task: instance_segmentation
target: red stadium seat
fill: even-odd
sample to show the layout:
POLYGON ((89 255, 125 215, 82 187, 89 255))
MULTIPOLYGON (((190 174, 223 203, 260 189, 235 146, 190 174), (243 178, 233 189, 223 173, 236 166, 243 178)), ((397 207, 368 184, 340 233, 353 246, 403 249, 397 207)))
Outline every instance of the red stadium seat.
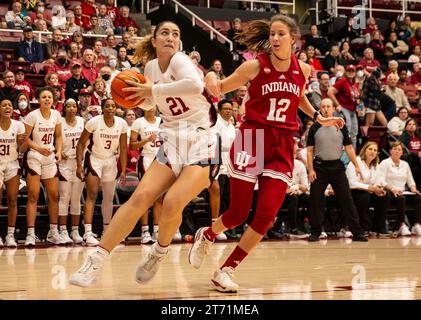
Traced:
POLYGON ((7 69, 7 65, 6 61, 2 60, 0 62, 0 73, 6 71, 7 69))
POLYGON ((36 89, 34 88, 44 87, 45 85, 45 75, 41 74, 26 74, 25 76, 25 80, 30 83, 33 88, 36 89))
MULTIPOLYGON (((15 53, 14 49, 12 49, 0 48, 0 53, 3 57, 3 60, 14 60, 15 53)), ((3 35, 2 37, 2 41, 4 39, 3 35)))
POLYGON ((19 68, 23 68, 26 72, 30 72, 31 70, 31 64, 30 62, 22 61, 12 60, 10 61, 9 62, 9 70, 13 71, 14 73, 19 68))
POLYGON ((231 28, 231 25, 229 21, 219 20, 214 20, 213 23, 214 28, 218 30, 220 32, 225 35, 227 35, 228 30, 231 28))
POLYGON ((224 4, 224 0, 210 0, 210 7, 221 8, 223 8, 224 4))
MULTIPOLYGON (((211 30, 201 22, 202 21, 196 20, 196 25, 204 30, 208 32, 211 30)), ((205 22, 212 26, 212 21, 210 20, 205 20, 205 22)))

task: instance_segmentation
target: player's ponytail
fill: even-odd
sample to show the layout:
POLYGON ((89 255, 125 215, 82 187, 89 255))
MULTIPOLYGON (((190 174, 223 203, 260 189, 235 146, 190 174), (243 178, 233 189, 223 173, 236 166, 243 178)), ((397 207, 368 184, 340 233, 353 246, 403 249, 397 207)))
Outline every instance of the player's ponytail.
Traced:
POLYGON ((142 63, 144 57, 145 58, 147 62, 156 58, 156 53, 155 49, 152 44, 152 40, 153 36, 152 35, 148 35, 148 36, 143 37, 138 43, 135 53, 132 58, 131 60, 132 64, 137 65, 142 63))

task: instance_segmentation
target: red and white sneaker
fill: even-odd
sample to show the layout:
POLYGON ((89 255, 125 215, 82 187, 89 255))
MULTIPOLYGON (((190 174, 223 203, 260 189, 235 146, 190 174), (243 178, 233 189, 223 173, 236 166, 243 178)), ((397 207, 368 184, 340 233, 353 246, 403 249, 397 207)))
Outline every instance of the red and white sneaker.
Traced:
POLYGON ((195 235, 193 244, 189 252, 189 262, 194 268, 199 269, 203 263, 204 259, 213 243, 214 242, 210 241, 205 237, 204 232, 207 228, 208 227, 203 227, 198 229, 195 235))
POLYGON ((218 291, 222 292, 231 293, 235 293, 239 290, 239 285, 233 281, 233 277, 234 269, 230 267, 223 267, 225 268, 215 271, 214 276, 211 280, 211 286, 218 291))

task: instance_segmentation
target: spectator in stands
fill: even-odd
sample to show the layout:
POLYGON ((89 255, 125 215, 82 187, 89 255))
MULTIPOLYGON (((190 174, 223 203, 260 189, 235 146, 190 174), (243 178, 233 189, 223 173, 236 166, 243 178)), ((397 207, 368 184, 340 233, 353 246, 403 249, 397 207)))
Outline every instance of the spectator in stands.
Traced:
POLYGON ((100 28, 102 28, 104 32, 109 28, 115 29, 114 28, 114 27, 112 19, 107 14, 107 7, 105 4, 101 4, 99 8, 98 20, 98 24, 100 28))
POLYGON ((408 80, 408 82, 417 86, 420 86, 421 84, 421 63, 416 63, 418 64, 414 64, 414 72, 408 80))
POLYGON ((79 45, 75 42, 71 42, 68 47, 67 55, 69 60, 71 61, 76 60, 80 60, 80 62, 82 58, 82 54, 80 48, 79 50, 79 45))
POLYGON ((93 15, 91 16, 90 17, 90 29, 87 33, 91 34, 100 35, 104 35, 106 34, 104 29, 98 25, 98 17, 97 15, 93 15))
MULTIPOLYGON (((129 17, 130 11, 129 7, 125 6, 121 6, 123 7, 120 7, 120 14, 118 18, 114 21, 115 31, 117 34, 121 34, 126 31, 126 27, 133 26, 139 30, 141 30, 140 29, 137 23, 129 17)), ((128 54, 131 55, 133 54, 128 54)))
POLYGON ((360 65, 357 65, 356 67, 356 71, 355 82, 358 87, 360 93, 361 92, 362 92, 364 82, 367 76, 366 75, 364 72, 364 68, 360 65))
POLYGON ((135 54, 135 47, 131 44, 132 36, 127 32, 125 32, 122 36, 122 42, 116 45, 114 49, 115 49, 118 54, 118 52, 120 47, 125 47, 127 52, 127 56, 131 56, 135 54))
POLYGON ((308 59, 307 63, 311 66, 313 66, 316 71, 320 71, 324 70, 320 61, 315 55, 315 48, 312 46, 307 46, 306 48, 306 52, 308 59))
POLYGON ((80 92, 79 97, 78 110, 80 111, 80 115, 82 116, 85 121, 85 123, 94 117, 103 113, 102 112, 101 106, 96 105, 92 105, 91 101, 92 93, 89 89, 81 89, 80 92))
POLYGON ((61 86, 57 85, 53 86, 52 85, 53 93, 53 103, 51 108, 60 112, 61 114, 63 109, 63 105, 62 92, 63 88, 61 86))
MULTIPOLYGON (((203 74, 204 76, 207 72, 207 70, 200 64, 201 58, 201 56, 199 52, 194 50, 195 51, 190 52, 189 56, 193 62, 196 66, 203 74)), ((133 60, 136 55, 132 57, 132 63, 134 63, 134 61, 133 60)), ((145 64, 146 63, 143 63, 143 67, 145 64)), ((136 62, 135 64, 137 64, 136 62)))
POLYGON ((388 75, 393 73, 394 74, 399 78, 398 70, 399 68, 399 63, 395 60, 390 60, 388 64, 388 69, 386 73, 386 79, 388 75))
POLYGON ((110 67, 109 66, 105 66, 100 69, 99 77, 100 76, 105 82, 105 89, 108 96, 111 96, 111 92, 110 94, 111 88, 110 90, 111 84, 111 75, 112 71, 110 67))
POLYGON ((132 65, 130 61, 127 56, 127 51, 125 47, 120 47, 118 50, 117 60, 117 64, 116 69, 120 71, 131 69, 132 65))
MULTIPOLYGON (((34 25, 36 31, 43 31, 47 32, 51 31, 48 28, 47 21, 43 19, 37 19, 34 25)), ((52 41, 53 38, 51 34, 43 34, 45 35, 41 35, 41 44, 45 44, 51 41, 52 41)))
POLYGON ((407 73, 409 72, 405 69, 403 69, 399 71, 399 78, 398 87, 402 89, 405 93, 411 106, 415 106, 417 105, 420 98, 420 94, 415 85, 408 82, 407 73))
POLYGON ((389 22, 388 27, 389 28, 385 30, 384 35, 384 39, 381 40, 387 39, 386 40, 390 39, 390 35, 392 32, 396 32, 394 33, 399 34, 399 30, 398 25, 396 19, 391 19, 389 22))
POLYGON ((95 59, 95 55, 92 49, 85 49, 83 53, 81 76, 85 78, 92 84, 98 76, 98 69, 95 64, 96 63, 95 59))
MULTIPOLYGON (((415 206, 415 216, 412 230, 412 234, 419 236, 421 235, 421 228, 420 224, 421 220, 421 198, 415 182, 410 168, 407 162, 401 159, 403 152, 403 146, 401 141, 391 142, 390 157, 381 162, 378 171, 378 180, 377 184, 382 185, 384 189, 388 191, 385 200, 387 205, 386 208, 389 208, 390 204, 396 204, 398 211, 400 227, 398 233, 401 236, 410 236, 411 234, 405 220, 405 214, 407 203, 415 206), (403 192, 406 191, 406 185, 413 194, 408 194, 404 195, 403 192)), ((381 224, 385 225, 386 214, 384 214, 381 224)))
POLYGON ((89 17, 98 13, 98 9, 96 3, 95 5, 95 0, 85 0, 81 2, 82 13, 83 15, 89 17))
POLYGON ((59 81, 59 85, 65 88, 66 84, 66 81, 71 77, 71 73, 70 66, 71 61, 68 59, 66 51, 64 48, 60 48, 57 53, 56 59, 54 60, 54 64, 49 67, 47 73, 47 74, 51 74, 54 73, 58 75, 59 81))
POLYGON ((421 46, 421 27, 418 27, 416 30, 415 35, 411 38, 410 38, 408 42, 409 48, 412 50, 416 45, 421 46))
POLYGON ((74 10, 75 24, 80 26, 83 30, 89 30, 90 28, 89 16, 83 16, 82 11, 82 6, 80 5, 76 5, 74 8, 74 10))
POLYGON ((82 67, 81 63, 77 61, 73 61, 70 66, 70 68, 72 75, 66 82, 66 86, 65 97, 66 100, 70 98, 72 98, 78 101, 79 93, 82 89, 86 89, 90 87, 91 83, 85 78, 81 76, 82 67))
POLYGON ((335 68, 335 72, 333 77, 331 77, 329 82, 330 86, 333 86, 339 78, 340 79, 345 73, 345 67, 341 65, 337 65, 335 68))
POLYGON ((350 43, 347 41, 343 41, 340 48, 340 59, 347 60, 355 60, 355 58, 352 54, 350 50, 350 43))
POLYGON ((8 11, 7 12, 5 16, 6 24, 6 26, 2 26, 5 28, 12 29, 22 29, 28 25, 30 25, 32 21, 30 17, 25 15, 22 11, 22 6, 20 2, 19 1, 15 1, 12 5, 12 10, 8 11))
POLYGON ((366 48, 364 51, 364 57, 360 60, 359 65, 362 65, 360 66, 364 67, 364 71, 368 76, 374 70, 378 67, 380 66, 380 65, 379 61, 374 58, 374 54, 373 49, 369 48, 366 48))
MULTIPOLYGON (((420 45, 415 45, 412 49, 412 54, 409 56, 408 61, 410 63, 419 63, 421 60, 421 49, 420 45)), ((421 28, 420 29, 421 31, 421 28)))
POLYGON ((99 77, 94 81, 93 86, 93 93, 91 99, 91 105, 100 106, 102 105, 102 101, 107 99, 110 97, 107 93, 106 88, 106 84, 105 80, 101 77, 99 77))
POLYGON ((115 3, 115 1, 113 0, 106 0, 107 7, 107 11, 106 13, 110 18, 113 22, 113 25, 115 22, 117 18, 118 20, 120 13, 120 12, 118 8, 114 5, 115 3))
POLYGON ((117 65, 117 57, 112 55, 110 55, 109 58, 109 62, 108 64, 111 70, 111 82, 114 78, 120 71, 116 69, 117 65))
POLYGON ((25 26, 23 33, 23 37, 24 37, 22 41, 18 43, 16 51, 17 56, 19 61, 25 61, 33 63, 40 62, 44 61, 44 53, 42 45, 34 39, 33 30, 31 26, 25 26))
POLYGON ((357 30, 353 28, 354 17, 352 16, 348 16, 345 24, 339 31, 336 35, 336 40, 341 42, 343 41, 347 41, 351 42, 355 39, 359 37, 357 30))
POLYGON ((38 1, 36 5, 36 9, 35 12, 32 12, 28 15, 30 16, 32 21, 36 24, 37 20, 45 20, 47 23, 48 27, 50 27, 52 22, 52 17, 50 12, 45 10, 46 5, 45 2, 38 1))
POLYGON ((365 125, 369 126, 373 125, 376 118, 382 126, 387 127, 387 120, 384 114, 381 109, 380 99, 383 93, 381 91, 381 80, 382 72, 380 68, 376 68, 367 78, 364 83, 363 88, 361 95, 362 100, 366 108, 366 112, 365 125))
POLYGON ((62 32, 60 29, 55 29, 53 32, 53 37, 52 41, 46 44, 45 47, 46 51, 45 53, 47 61, 45 62, 53 64, 56 58, 59 48, 66 47, 66 43, 63 39, 62 32))
POLYGON ((102 54, 107 57, 109 58, 110 55, 117 56, 117 51, 114 49, 115 45, 115 36, 113 35, 108 35, 106 39, 106 46, 104 46, 102 50, 103 52, 102 54))
POLYGON ((311 25, 310 29, 310 33, 306 38, 306 47, 310 46, 315 48, 315 54, 318 55, 324 55, 328 49, 328 43, 325 37, 321 36, 318 29, 317 25, 311 25))
POLYGON ((360 176, 357 175, 354 164, 350 162, 346 170, 346 174, 349 182, 354 203, 357 209, 361 228, 367 237, 371 230, 380 234, 385 234, 384 224, 379 227, 376 222, 373 224, 373 228, 370 228, 369 215, 370 202, 375 209, 375 214, 374 221, 381 221, 386 208, 385 207, 385 198, 386 192, 382 187, 376 184, 377 180, 379 160, 378 153, 378 146, 376 142, 368 141, 362 148, 357 159, 361 172, 360 176))
POLYGON ((366 37, 366 41, 367 45, 369 43, 371 39, 371 35, 376 31, 380 29, 379 28, 374 17, 369 17, 367 20, 367 27, 362 31, 362 35, 366 37))
POLYGON ((382 68, 385 69, 388 67, 388 63, 393 60, 395 60, 397 59, 393 51, 393 48, 389 46, 386 46, 384 52, 383 58, 379 60, 379 62, 382 68))
POLYGON ((320 72, 318 75, 318 85, 316 86, 311 86, 311 91, 309 87, 309 94, 307 94, 307 96, 310 102, 316 110, 320 110, 320 104, 322 100, 328 97, 328 91, 330 87, 329 83, 330 77, 329 79, 329 74, 326 72, 320 72))
POLYGON ((408 162, 410 166, 412 173, 416 183, 421 183, 421 136, 417 122, 413 118, 408 118, 408 120, 406 121, 404 129, 402 133, 399 137, 399 140, 403 143, 404 147, 403 151, 404 151, 402 159, 408 162))
POLYGON ((28 99, 27 95, 21 92, 17 95, 16 99, 13 103, 14 112, 13 113, 13 119, 19 121, 23 122, 27 114, 31 111, 29 99, 28 99))
POLYGON ((408 109, 408 111, 411 111, 411 107, 407 98, 403 90, 401 89, 397 86, 399 78, 399 76, 398 75, 394 73, 390 73, 387 77, 387 84, 385 88, 385 94, 392 98, 395 102, 397 110, 398 108, 404 107, 408 109))
POLYGON ((375 59, 382 60, 380 59, 384 59, 384 55, 385 45, 380 32, 381 31, 377 30, 372 33, 371 40, 369 44, 369 49, 370 47, 373 51, 375 59))
POLYGON ((408 109, 404 107, 400 107, 397 112, 395 117, 392 118, 388 123, 387 127, 391 134, 397 137, 401 136, 405 128, 406 122, 409 118, 409 111, 408 109))
POLYGON ((335 107, 336 112, 342 113, 345 119, 348 130, 352 143, 355 151, 356 149, 356 141, 358 133, 358 121, 357 116, 355 112, 357 104, 357 99, 359 96, 359 92, 354 80, 355 79, 356 69, 354 65, 347 65, 345 69, 345 76, 338 79, 333 86, 329 88, 327 93, 328 97, 332 100, 335 107))
POLYGON ((85 47, 84 42, 83 36, 82 33, 78 32, 74 32, 72 36, 70 37, 68 42, 70 43, 73 42, 77 44, 80 51, 81 52, 82 52, 88 47, 85 47))
POLYGON ((38 0, 21 0, 22 7, 22 11, 27 13, 31 11, 35 11, 38 0))
POLYGON ((324 65, 324 69, 331 73, 332 74, 334 73, 334 69, 337 64, 340 64, 340 50, 339 46, 335 45, 333 47, 332 45, 330 52, 327 53, 325 58, 324 65))
POLYGON ((394 54, 397 59, 403 59, 408 51, 409 49, 408 45, 402 40, 397 39, 397 35, 395 32, 391 32, 389 40, 386 44, 386 46, 393 48, 393 50, 394 54))
POLYGON ((21 92, 21 91, 15 88, 15 76, 13 72, 11 71, 5 71, 3 74, 3 81, 5 85, 3 88, 0 88, 0 100, 2 100, 6 98, 10 100, 11 101, 15 101, 17 97, 21 92))
POLYGON ((398 33, 399 39, 400 39, 406 42, 408 41, 408 39, 414 36, 415 32, 414 28, 411 26, 412 20, 411 22, 411 17, 408 15, 407 14, 404 18, 403 24, 400 28, 399 35, 398 33))
POLYGON ((215 72, 216 76, 217 76, 218 80, 221 80, 227 77, 224 74, 222 64, 220 60, 216 59, 211 63, 211 65, 208 71, 210 72, 211 71, 215 72))
POLYGON ((51 25, 53 29, 58 29, 65 30, 66 24, 67 23, 66 18, 66 12, 65 8, 61 5, 54 5, 52 9, 52 23, 51 25))
POLYGON ((15 88, 27 95, 28 99, 32 100, 34 95, 34 91, 30 83, 26 81, 25 80, 25 69, 24 69, 20 67, 15 72, 15 78, 16 76, 15 84, 15 88))
POLYGON ((103 53, 103 48, 102 41, 100 40, 96 40, 94 44, 94 48, 93 49, 95 56, 96 66, 97 70, 98 70, 104 66, 107 65, 108 61, 108 57, 104 56, 103 53))
POLYGON ((75 23, 75 16, 73 12, 67 12, 66 15, 66 22, 65 26, 64 31, 69 33, 80 32, 80 33, 83 31, 81 27, 75 23))

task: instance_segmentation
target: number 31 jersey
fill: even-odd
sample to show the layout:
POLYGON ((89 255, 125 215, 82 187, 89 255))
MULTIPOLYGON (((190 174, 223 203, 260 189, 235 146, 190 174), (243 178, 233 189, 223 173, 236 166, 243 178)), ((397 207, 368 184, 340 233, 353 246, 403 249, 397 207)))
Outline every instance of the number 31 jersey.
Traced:
POLYGON ((245 109, 245 120, 290 131, 296 131, 299 127, 297 121, 297 110, 300 104, 301 97, 301 93, 306 83, 306 80, 300 66, 298 59, 292 53, 290 66, 288 70, 284 72, 277 71, 272 64, 268 54, 262 53, 257 56, 260 66, 260 73, 250 82, 249 93, 251 99, 246 102, 245 109))
MULTIPOLYGON (((45 119, 41 113, 40 108, 29 113, 26 117, 24 122, 29 126, 34 127, 30 138, 34 141, 33 142, 42 147, 48 148, 51 152, 55 150, 54 143, 54 136, 56 125, 61 124, 61 117, 60 113, 56 110, 51 109, 49 119, 45 119)), ((30 149, 34 152, 35 150, 30 149)))

